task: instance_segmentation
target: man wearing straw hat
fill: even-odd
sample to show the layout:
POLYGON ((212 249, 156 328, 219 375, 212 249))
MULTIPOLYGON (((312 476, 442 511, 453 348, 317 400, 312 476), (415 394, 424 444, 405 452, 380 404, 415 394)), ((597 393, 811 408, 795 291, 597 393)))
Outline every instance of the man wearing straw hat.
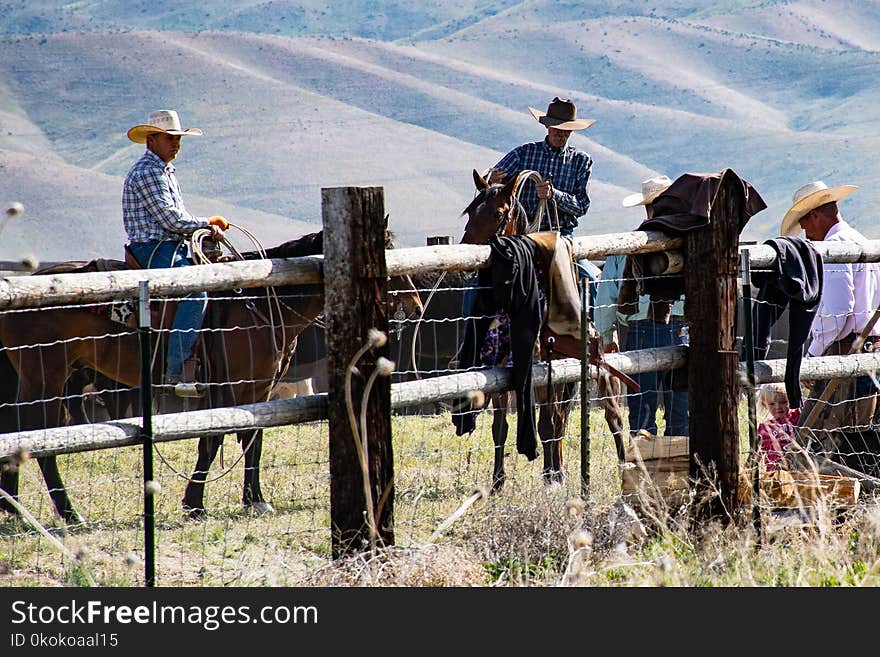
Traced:
POLYGON ((490 171, 487 181, 491 183, 501 182, 524 171, 531 170, 538 173, 544 182, 526 181, 519 199, 523 203, 529 221, 534 221, 540 200, 555 201, 556 215, 549 205, 542 218, 541 230, 558 230, 565 236, 571 237, 580 217, 586 213, 590 204, 588 189, 592 164, 590 154, 567 143, 573 131, 586 129, 594 123, 594 119, 577 118, 577 108, 571 100, 557 97, 550 102, 546 113, 529 106, 529 111, 536 120, 546 127, 547 135, 542 141, 526 143, 515 148, 503 157, 490 171), (559 224, 554 226, 557 215, 559 224))
MULTIPOLYGON (((638 296, 638 304, 619 304, 620 292, 624 282, 626 255, 617 255, 606 258, 597 289, 594 315, 596 328, 600 334, 605 352, 617 352, 622 345, 626 351, 688 344, 688 336, 683 315, 683 299, 661 300, 644 295, 638 296), (629 314, 624 311, 631 306, 629 314)), ((630 434, 643 430, 657 435, 656 412, 661 398, 664 406, 665 436, 689 435, 687 391, 672 391, 673 372, 646 372, 633 377, 642 389, 638 393, 630 392, 627 396, 630 434)), ((653 217, 653 201, 671 185, 672 181, 668 176, 660 175, 643 181, 640 192, 628 195, 621 201, 624 207, 644 207, 647 220, 653 217)))
MULTIPOLYGON (((186 208, 172 162, 180 151, 182 136, 198 136, 203 134, 199 128, 182 129, 178 113, 173 110, 158 110, 150 113, 145 124, 136 125, 126 132, 132 142, 146 145, 146 151, 129 170, 123 184, 122 204, 123 222, 129 241, 126 248, 142 267, 151 268, 183 267, 193 265, 184 240, 198 229, 210 229, 217 241, 229 224, 223 216, 198 217, 191 214, 186 208)), ((193 384, 194 362, 190 360, 207 308, 207 293, 195 291, 178 302, 168 343, 164 385, 173 386, 177 396, 201 396, 202 392, 193 384), (189 364, 184 378, 184 364, 187 360, 189 364)))
MULTIPOLYGON (((825 263, 823 267, 823 282, 820 304, 810 329, 810 342, 807 352, 809 356, 846 355, 880 304, 880 263, 825 263)), ((792 205, 782 220, 781 231, 782 236, 795 236, 803 229, 808 239, 814 241, 864 243, 868 240, 842 218, 837 204, 859 188, 853 185, 829 187, 822 181, 813 181, 794 192, 792 205)), ((841 379, 836 389, 810 428, 818 430, 840 428, 855 431, 876 421, 877 385, 873 376, 841 379)), ((819 380, 813 385, 800 417, 802 425, 828 385, 827 381, 819 380)), ((869 331, 861 350, 868 351, 880 346, 880 322, 869 331)))

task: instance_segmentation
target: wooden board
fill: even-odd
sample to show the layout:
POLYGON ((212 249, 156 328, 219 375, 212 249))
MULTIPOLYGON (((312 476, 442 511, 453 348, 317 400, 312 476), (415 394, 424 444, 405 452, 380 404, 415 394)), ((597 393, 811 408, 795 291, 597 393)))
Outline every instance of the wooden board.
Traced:
MULTIPOLYGON (((649 493, 664 495, 670 503, 678 503, 689 488, 689 453, 688 436, 659 436, 643 433, 632 438, 625 450, 626 461, 621 470, 621 490, 623 494, 649 493)), ((814 507, 822 502, 835 509, 856 504, 860 493, 860 482, 855 478, 832 475, 780 470, 763 474, 761 482, 761 505, 777 509, 814 507)), ((741 471, 737 493, 740 504, 752 504, 752 476, 741 471)))
MULTIPOLYGON (((860 483, 856 478, 805 472, 781 470, 767 473, 761 478, 761 503, 777 508, 793 508, 812 507, 822 503, 834 508, 850 506, 857 503, 860 493, 860 483)), ((742 503, 751 504, 753 488, 751 478, 744 473, 740 474, 739 493, 742 503)))
POLYGON ((637 435, 632 438, 625 451, 625 459, 629 462, 637 462, 638 458, 646 462, 650 460, 683 457, 689 460, 689 442, 687 436, 654 436, 646 433, 637 435))

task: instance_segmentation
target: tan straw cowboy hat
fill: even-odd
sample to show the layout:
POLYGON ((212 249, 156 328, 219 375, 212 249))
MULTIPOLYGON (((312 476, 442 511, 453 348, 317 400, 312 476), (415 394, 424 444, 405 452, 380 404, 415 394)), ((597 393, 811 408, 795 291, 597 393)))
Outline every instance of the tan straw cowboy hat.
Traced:
POLYGON ((672 180, 668 176, 663 175, 642 181, 641 192, 629 195, 623 199, 622 204, 625 207, 632 207, 638 205, 646 205, 652 202, 658 196, 662 193, 672 184, 672 180))
POLYGON ((562 99, 555 97, 549 105, 546 113, 529 106, 529 110, 536 120, 546 126, 556 128, 560 130, 579 130, 587 128, 596 122, 594 119, 576 119, 576 105, 569 99, 562 99))
POLYGON ((137 125, 128 130, 127 134, 130 140, 136 143, 145 143, 148 135, 158 133, 164 133, 172 135, 191 136, 198 136, 203 134, 202 130, 195 128, 182 129, 179 117, 176 111, 172 110, 158 110, 150 113, 146 124, 137 125))
POLYGON ((814 181, 798 189, 793 196, 793 204, 783 218, 780 231, 782 236, 797 236, 801 229, 799 220, 812 210, 827 203, 839 201, 847 197, 859 188, 854 185, 846 185, 830 188, 822 181, 814 181))

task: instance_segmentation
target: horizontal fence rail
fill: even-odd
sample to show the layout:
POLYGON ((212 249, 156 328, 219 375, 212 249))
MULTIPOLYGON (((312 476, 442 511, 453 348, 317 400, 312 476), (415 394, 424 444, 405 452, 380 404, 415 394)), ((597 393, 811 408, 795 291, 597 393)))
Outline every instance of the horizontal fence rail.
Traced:
MULTIPOLYGON (((171 269, 128 270, 107 272, 77 273, 5 277, 0 280, 0 309, 34 308, 60 304, 95 302, 137 298, 140 281, 148 281, 150 296, 182 295, 199 291, 221 291, 236 287, 256 287, 291 284, 317 284, 323 281, 323 255, 293 258, 239 261, 201 265, 188 269, 185 277, 171 269)), ((427 247, 398 248, 385 251, 388 276, 408 275, 446 270, 455 271, 480 269, 489 266, 491 250, 489 246, 475 245, 439 245, 427 247)), ((579 258, 601 257, 603 253, 648 253, 680 248, 682 238, 671 238, 659 232, 630 232, 574 238, 574 257, 579 258)))
MULTIPOLYGON (((296 258, 238 261, 202 265, 187 269, 185 280, 172 269, 127 270, 123 271, 0 277, 0 309, 34 308, 60 304, 96 302, 136 298, 140 281, 148 280, 150 296, 182 295, 198 291, 220 291, 238 287, 258 287, 291 284, 317 284, 323 280, 323 255, 296 258)), ((483 245, 437 245, 425 247, 396 248, 385 251, 388 276, 420 274, 445 270, 454 271, 481 269, 489 265, 491 248, 483 245)), ((634 231, 573 238, 573 258, 580 259, 634 253, 678 252, 684 241, 656 231, 634 231)), ((827 263, 880 262, 880 240, 871 240, 862 245, 817 242, 813 244, 827 263)), ((767 268, 775 261, 775 250, 767 244, 740 247, 749 251, 753 268, 767 268)))
MULTIPOLYGON (((327 394, 323 394, 217 409, 153 416, 153 434, 156 442, 166 442, 208 435, 222 435, 242 430, 322 420, 327 419, 327 394)), ((23 452, 35 457, 136 445, 141 441, 141 419, 133 418, 127 420, 0 434, 0 462, 23 452)), ((497 367, 392 384, 391 403, 393 409, 407 408, 424 402, 460 398, 475 390, 490 393, 511 389, 511 371, 507 368, 497 367)), ((801 380, 823 380, 864 375, 880 368, 880 352, 854 355, 813 357, 804 360, 800 372, 801 380)), ((677 369, 684 366, 687 356, 687 347, 665 347, 656 349, 606 354, 608 364, 629 375, 645 372, 677 369)), ((784 381, 786 359, 773 359, 755 362, 755 376, 757 384, 784 381)), ((568 358, 552 361, 553 380, 558 383, 579 381, 580 377, 580 360, 568 358)), ((539 386, 548 384, 548 368, 546 363, 533 365, 533 384, 539 386)), ((746 384, 745 363, 740 364, 741 381, 746 384)), ((595 366, 591 366, 591 375, 595 377, 595 366)))
MULTIPOLYGON (((880 240, 869 240, 862 244, 857 244, 849 242, 830 242, 820 241, 811 243, 822 257, 824 262, 833 263, 880 262, 880 240)), ((776 250, 765 244, 757 245, 741 246, 739 251, 748 250, 752 269, 767 269, 776 261, 776 250)))

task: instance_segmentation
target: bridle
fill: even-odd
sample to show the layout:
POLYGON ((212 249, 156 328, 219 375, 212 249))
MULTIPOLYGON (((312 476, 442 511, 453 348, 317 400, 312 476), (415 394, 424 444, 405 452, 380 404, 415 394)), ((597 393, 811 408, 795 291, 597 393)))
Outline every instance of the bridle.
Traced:
POLYGON ((495 230, 493 235, 498 236, 502 235, 510 222, 515 220, 514 213, 516 212, 518 205, 518 199, 512 198, 507 212, 501 219, 499 224, 495 230))

